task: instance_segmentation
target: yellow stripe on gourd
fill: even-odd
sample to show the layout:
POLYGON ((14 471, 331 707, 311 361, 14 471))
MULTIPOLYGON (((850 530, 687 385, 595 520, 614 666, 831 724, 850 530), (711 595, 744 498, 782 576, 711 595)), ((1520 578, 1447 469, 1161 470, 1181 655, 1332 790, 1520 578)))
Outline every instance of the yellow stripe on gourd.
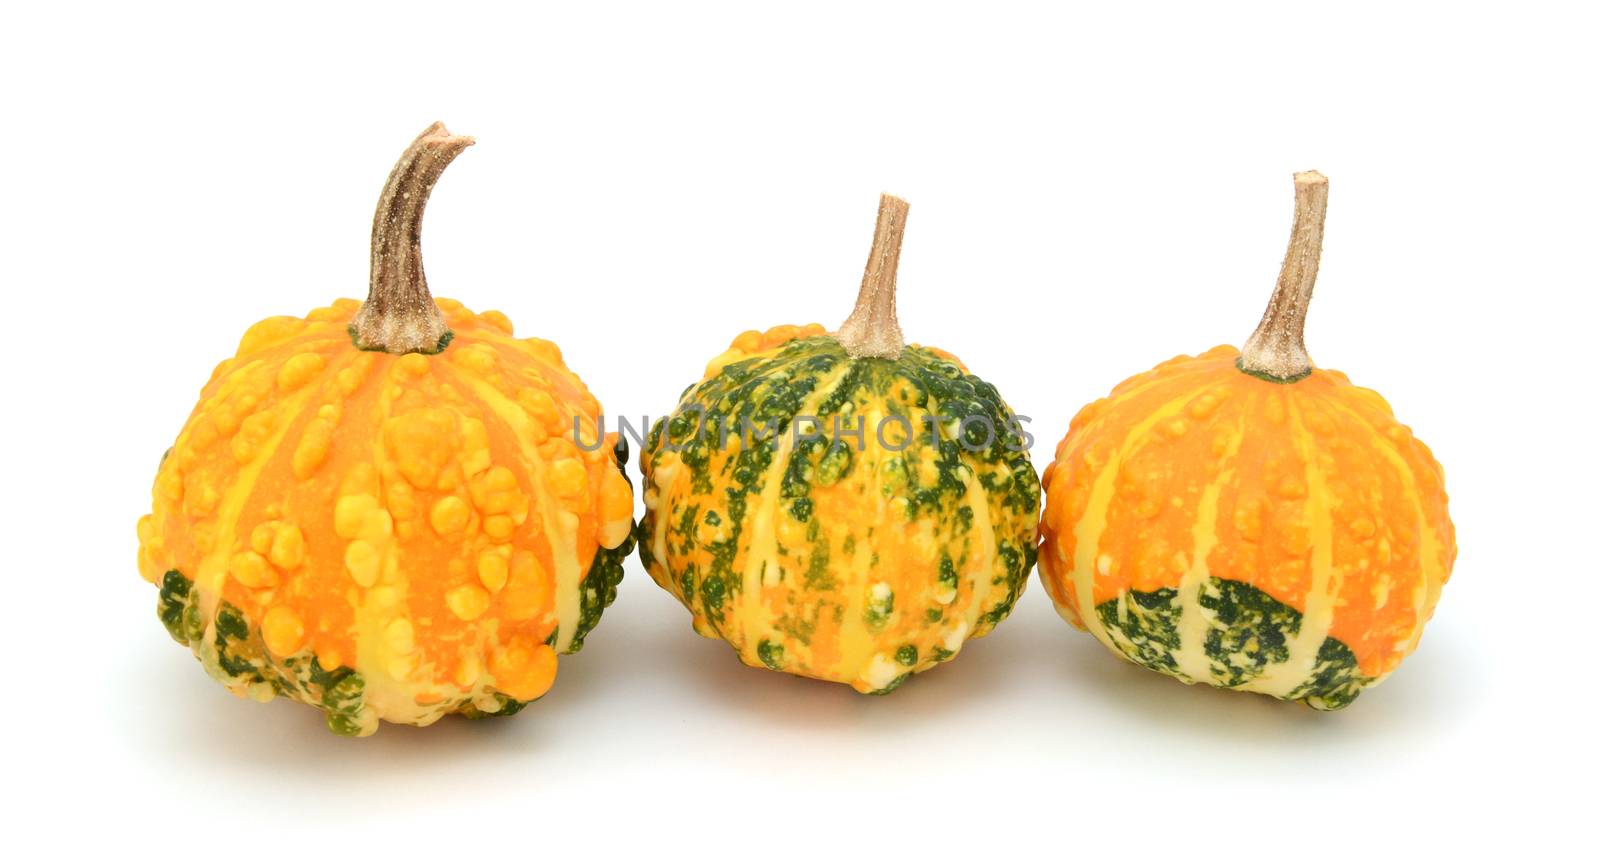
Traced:
MULTIPOLYGON (((194 575, 195 585, 207 596, 203 606, 209 621, 221 606, 221 592, 228 573, 229 559, 241 542, 236 533, 242 511, 255 491, 260 473, 299 420, 290 418, 280 418, 275 430, 259 444, 252 459, 238 468, 214 512, 216 542, 201 562, 194 575)), ((315 389, 301 389, 274 405, 272 409, 288 414, 298 414, 315 389)))
MULTIPOLYGON (((751 533, 743 571, 744 584, 741 591, 734 595, 730 611, 736 619, 734 625, 743 631, 743 638, 735 643, 742 659, 747 663, 760 664, 757 648, 761 639, 774 632, 774 617, 763 603, 762 588, 779 581, 770 572, 780 569, 776 531, 783 477, 794 451, 796 429, 791 425, 778 436, 778 449, 762 477, 763 488, 758 502, 747 504, 741 529, 751 533)), ((801 404, 797 414, 815 414, 819 404, 834 392, 849 372, 849 363, 843 363, 820 381, 809 396, 801 404)))
MULTIPOLYGON (((1372 447, 1391 465, 1401 482, 1408 500, 1414 509, 1420 538, 1418 578, 1413 594, 1413 628, 1403 648, 1393 653, 1403 656, 1414 650, 1419 640, 1433 604, 1437 603, 1445 574, 1444 546, 1427 515, 1422 496, 1410 463, 1395 449, 1393 441, 1382 433, 1368 420, 1341 403, 1335 402, 1333 406, 1350 417, 1351 421, 1362 426, 1373 438, 1372 447)), ((1378 677, 1379 683, 1391 673, 1386 672, 1378 677)))
POLYGON ((1219 471, 1202 491, 1192 529, 1192 558, 1178 588, 1177 600, 1180 606, 1178 649, 1172 653, 1180 673, 1197 682, 1214 682, 1204 644, 1210 625, 1210 615, 1200 602, 1200 594, 1205 584, 1211 579, 1208 558, 1218 542, 1217 522, 1218 506, 1224 486, 1232 482, 1235 472, 1233 465, 1243 441, 1245 426, 1242 417, 1235 425, 1218 465, 1219 471))
MULTIPOLYGON (((848 681, 863 681, 872 667, 871 654, 875 649, 865 615, 867 609, 868 587, 866 583, 871 571, 874 551, 868 539, 858 539, 849 566, 851 581, 844 586, 846 598, 839 634, 839 660, 832 671, 848 681)), ((882 685, 874 684, 873 689, 882 685)))
MULTIPOLYGON (((356 667, 365 680, 364 704, 386 721, 418 725, 429 724, 443 714, 442 710, 431 715, 416 700, 418 686, 408 671, 420 662, 410 645, 396 651, 394 641, 414 640, 414 630, 404 638, 395 623, 403 618, 402 610, 406 601, 407 577, 396 572, 401 558, 390 527, 364 527, 350 546, 366 544, 372 553, 359 568, 349 568, 361 589, 355 594, 353 632, 356 644, 356 667), (367 562, 376 567, 375 574, 366 568, 367 562)), ((405 368, 403 359, 392 370, 384 374, 375 392, 378 426, 388 425, 393 414, 393 405, 405 368)), ((378 501, 362 518, 388 513, 382 507, 381 478, 390 464, 386 442, 380 441, 369 444, 375 482, 371 487, 378 501)))
POLYGON ((962 500, 973 513, 973 529, 977 532, 980 551, 976 561, 979 571, 973 580, 973 589, 964 624, 966 628, 980 628, 980 618, 993 586, 994 568, 998 555, 990 513, 988 494, 978 479, 974 478, 971 469, 963 466, 960 477, 967 489, 962 500))
POLYGON ((1260 673, 1245 684, 1245 689, 1277 696, 1286 695, 1312 676, 1320 648, 1329 635, 1340 577, 1333 565, 1333 522, 1330 493, 1318 460, 1318 451, 1302 420, 1299 406, 1292 397, 1285 396, 1284 400, 1295 449, 1303 460, 1306 483, 1304 514, 1309 533, 1311 581, 1302 610, 1299 631, 1290 635, 1287 646, 1288 656, 1283 661, 1267 664, 1260 673))
POLYGON ((1074 526, 1075 546, 1073 576, 1079 617, 1089 631, 1104 644, 1121 654, 1121 650, 1110 638, 1097 611, 1094 596, 1094 578, 1100 558, 1099 540, 1108 525, 1111 502, 1115 494, 1117 478, 1123 463, 1137 453, 1157 425, 1181 413, 1186 405, 1214 387, 1203 387, 1163 404, 1130 429, 1121 444, 1096 476, 1083 512, 1074 526))
MULTIPOLYGON (((526 454, 524 458, 533 474, 532 484, 555 566, 557 635, 554 646, 557 651, 568 651, 581 616, 581 582, 585 569, 580 566, 576 540, 576 517, 563 509, 551 486, 550 470, 540 454, 526 454)), ((530 426, 532 419, 522 407, 489 384, 477 378, 463 376, 460 380, 526 443, 536 436, 530 426)))

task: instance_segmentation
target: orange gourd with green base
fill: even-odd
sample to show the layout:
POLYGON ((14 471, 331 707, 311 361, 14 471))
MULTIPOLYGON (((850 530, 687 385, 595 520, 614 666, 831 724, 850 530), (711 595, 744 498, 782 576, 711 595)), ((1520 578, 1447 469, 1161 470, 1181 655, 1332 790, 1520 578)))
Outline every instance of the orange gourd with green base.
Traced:
POLYGON ((211 675, 236 694, 264 701, 282 695, 320 708, 337 734, 370 735, 381 720, 424 726, 451 712, 473 717, 513 713, 551 688, 558 654, 576 651, 614 594, 632 539, 632 496, 615 435, 597 437, 600 407, 551 341, 513 338, 511 322, 499 312, 473 313, 454 301, 430 297, 418 250, 423 207, 440 172, 472 141, 435 124, 416 139, 390 175, 373 223, 371 284, 367 301, 339 300, 302 318, 272 317, 249 328, 235 355, 219 364, 157 473, 151 513, 138 520, 140 573, 160 588, 157 613, 175 640, 190 648, 211 675))
POLYGON ((1128 660, 1182 680, 1301 701, 1317 709, 1338 709, 1389 675, 1416 644, 1450 574, 1456 551, 1441 467, 1376 392, 1352 385, 1342 373, 1314 367, 1304 349, 1303 326, 1320 258, 1327 180, 1313 171, 1296 175, 1296 219, 1282 273, 1263 320, 1242 350, 1221 346, 1194 357, 1178 357, 1124 382, 1077 414, 1044 476, 1047 497, 1039 573, 1059 613, 1128 660))

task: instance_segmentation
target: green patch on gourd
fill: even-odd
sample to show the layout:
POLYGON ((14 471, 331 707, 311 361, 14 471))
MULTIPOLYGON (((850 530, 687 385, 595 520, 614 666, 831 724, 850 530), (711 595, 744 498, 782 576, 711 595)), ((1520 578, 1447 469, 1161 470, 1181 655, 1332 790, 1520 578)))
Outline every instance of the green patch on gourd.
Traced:
POLYGON ((846 442, 837 441, 829 446, 828 450, 822 457, 817 466, 816 482, 823 486, 830 486, 837 483, 847 476, 851 470, 854 458, 849 446, 846 442))
POLYGON ((897 689, 907 681, 912 673, 906 672, 898 675, 882 687, 871 691, 867 694, 874 695, 886 695, 897 689))
POLYGON ((282 658, 274 657, 267 649, 258 628, 254 628, 241 610, 225 600, 216 603, 215 611, 207 618, 199 604, 194 584, 175 568, 163 575, 158 596, 158 616, 172 637, 191 649, 208 674, 231 691, 263 701, 279 695, 305 702, 325 711, 329 730, 347 737, 370 733, 377 727, 377 716, 364 705, 365 680, 360 673, 345 665, 328 671, 311 653, 282 658))
POLYGON ((1330 637, 1325 640, 1318 653, 1316 664, 1310 677, 1290 694, 1317 710, 1336 710, 1349 705, 1372 680, 1360 672, 1354 653, 1344 644, 1330 637))
POLYGON ((887 625, 893 613, 895 599, 893 590, 886 584, 880 582, 870 591, 865 609, 864 620, 868 627, 874 631, 880 631, 887 625))
MULTIPOLYGON (((1178 628, 1183 610, 1174 587, 1150 592, 1133 591, 1099 605, 1096 610, 1109 639, 1122 654, 1135 663, 1188 682, 1198 681, 1225 688, 1246 689, 1270 667, 1289 661, 1289 645, 1302 626, 1302 613, 1250 584, 1238 581, 1209 578, 1201 587, 1197 600, 1206 614, 1206 632, 1202 643, 1208 666, 1208 675, 1188 675, 1180 668, 1175 657, 1182 644, 1178 628)), ((1322 711, 1347 706, 1373 680, 1361 672, 1351 649, 1331 636, 1323 641, 1308 675, 1281 698, 1300 701, 1322 711)))
POLYGON ((184 614, 188 604, 192 584, 180 571, 173 569, 167 571, 162 578, 162 585, 158 596, 157 613, 158 617, 173 639, 180 644, 188 646, 193 639, 185 627, 184 614))
MULTIPOLYGON (((615 602, 618 587, 624 576, 624 562, 638 542, 638 526, 631 524, 629 532, 623 542, 611 549, 599 548, 580 586, 580 612, 579 623, 570 642, 563 653, 575 653, 581 650, 585 638, 598 624, 605 609, 615 602)), ((626 481, 626 465, 629 455, 629 449, 625 439, 620 436, 614 448, 616 465, 626 481)), ((521 709, 522 704, 511 700, 507 696, 507 701, 516 706, 510 713, 521 709)), ((488 715, 503 716, 509 713, 496 712, 488 715)))
POLYGON ((1133 591, 1113 600, 1100 604, 1097 610, 1108 635, 1119 650, 1132 661, 1151 669, 1173 676, 1182 675, 1172 654, 1179 648, 1178 619, 1182 609, 1175 604, 1177 592, 1170 587, 1153 592, 1133 591))
POLYGON ((993 608, 982 616, 981 621, 991 626, 997 624, 1009 615, 1025 586, 1027 575, 1036 561, 1037 549, 1033 544, 1026 544, 1020 549, 1010 540, 999 543, 997 550, 1004 569, 1003 577, 995 582, 1005 584, 1007 593, 993 608))
POLYGON ((776 622, 775 628, 783 633, 789 638, 796 640, 803 646, 809 646, 816 627, 815 617, 804 618, 793 615, 785 615, 776 622))
POLYGON ((1240 686, 1259 676, 1269 665, 1284 662, 1288 657, 1289 640, 1300 631, 1301 614, 1249 584, 1212 578, 1206 581, 1199 594, 1199 604, 1214 615, 1207 630, 1204 644, 1214 683, 1224 687, 1240 686))
POLYGON ((578 626, 571 641, 563 653, 575 653, 581 650, 585 638, 598 624, 605 609, 615 602, 618 587, 624 576, 624 562, 635 546, 637 539, 637 526, 630 526, 630 532, 621 544, 611 549, 602 548, 598 550, 588 572, 580 585, 580 617, 578 626))
POLYGON ((760 660, 767 668, 779 671, 783 670, 784 652, 783 646, 763 638, 758 644, 757 653, 760 660))
POLYGON ((938 583, 941 587, 951 591, 957 590, 959 584, 959 577, 956 572, 954 562, 948 554, 943 554, 940 559, 938 583))
POLYGON ((833 574, 829 559, 830 553, 828 540, 818 531, 814 533, 810 530, 817 529, 815 522, 808 529, 808 535, 812 536, 814 548, 804 576, 804 587, 810 590, 835 591, 838 587, 838 580, 833 574))

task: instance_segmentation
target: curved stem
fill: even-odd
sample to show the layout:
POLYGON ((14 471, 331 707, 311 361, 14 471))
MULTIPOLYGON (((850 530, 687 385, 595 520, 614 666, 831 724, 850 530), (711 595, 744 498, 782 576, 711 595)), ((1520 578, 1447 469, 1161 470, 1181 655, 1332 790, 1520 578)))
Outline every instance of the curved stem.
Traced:
POLYGON ((834 335, 852 357, 898 358, 904 346, 904 338, 897 319, 895 294, 897 267, 909 206, 905 200, 883 193, 880 200, 873 242, 854 309, 834 335))
POLYGON ((443 124, 435 121, 414 140, 391 171, 377 206, 372 229, 369 293, 351 325, 352 338, 360 349, 385 351, 392 354, 437 353, 448 344, 451 333, 426 284, 420 248, 421 225, 426 201, 440 175, 459 153, 475 141, 470 137, 450 134, 443 124))
POLYGON ((1289 243, 1275 290, 1260 323, 1243 348, 1237 365, 1246 372, 1275 382, 1293 382, 1311 374, 1312 364, 1304 344, 1304 323, 1319 268, 1328 195, 1328 180, 1317 171, 1295 173, 1295 215, 1289 243))

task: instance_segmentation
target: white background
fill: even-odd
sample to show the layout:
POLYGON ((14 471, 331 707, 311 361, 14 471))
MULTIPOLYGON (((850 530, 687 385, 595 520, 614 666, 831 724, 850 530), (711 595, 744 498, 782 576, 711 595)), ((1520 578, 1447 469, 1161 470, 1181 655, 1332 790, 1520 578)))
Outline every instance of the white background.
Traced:
POLYGON ((1595 383, 1590 355, 1597 283, 1596 25, 1586 11, 1534 4, 1119 4, 1113 12, 986 3, 961 8, 811 2, 789 6, 577 5, 534 9, 318 5, 10 7, 0 28, 0 273, 8 330, 4 364, 5 834, 34 845, 81 838, 172 852, 365 852, 402 847, 519 853, 580 852, 608 844, 636 851, 1116 852, 1139 849, 1364 852, 1455 842, 1577 845, 1595 799, 1595 383), (913 204, 899 279, 906 337, 954 351, 1034 421, 1040 470, 1077 408, 1163 358, 1245 338, 1267 300, 1289 230, 1293 170, 1321 169, 1333 187, 1322 271, 1308 332, 1315 359, 1381 391, 1445 464, 1461 555, 1421 647, 1391 680, 1337 714, 1179 683, 1129 666, 1056 618, 1037 580, 997 633, 885 699, 742 667, 725 646, 693 635, 687 614, 630 559, 618 602, 545 699, 509 721, 384 728, 368 741, 333 738, 310 709, 232 699, 165 635, 135 564, 134 520, 148 509, 152 474, 208 374, 252 321, 365 295, 371 210, 388 169, 410 138, 435 118, 480 140, 450 168, 429 205, 424 244, 434 293, 508 313, 522 334, 553 337, 612 414, 661 414, 739 330, 845 317, 858 283, 880 190, 913 204))

